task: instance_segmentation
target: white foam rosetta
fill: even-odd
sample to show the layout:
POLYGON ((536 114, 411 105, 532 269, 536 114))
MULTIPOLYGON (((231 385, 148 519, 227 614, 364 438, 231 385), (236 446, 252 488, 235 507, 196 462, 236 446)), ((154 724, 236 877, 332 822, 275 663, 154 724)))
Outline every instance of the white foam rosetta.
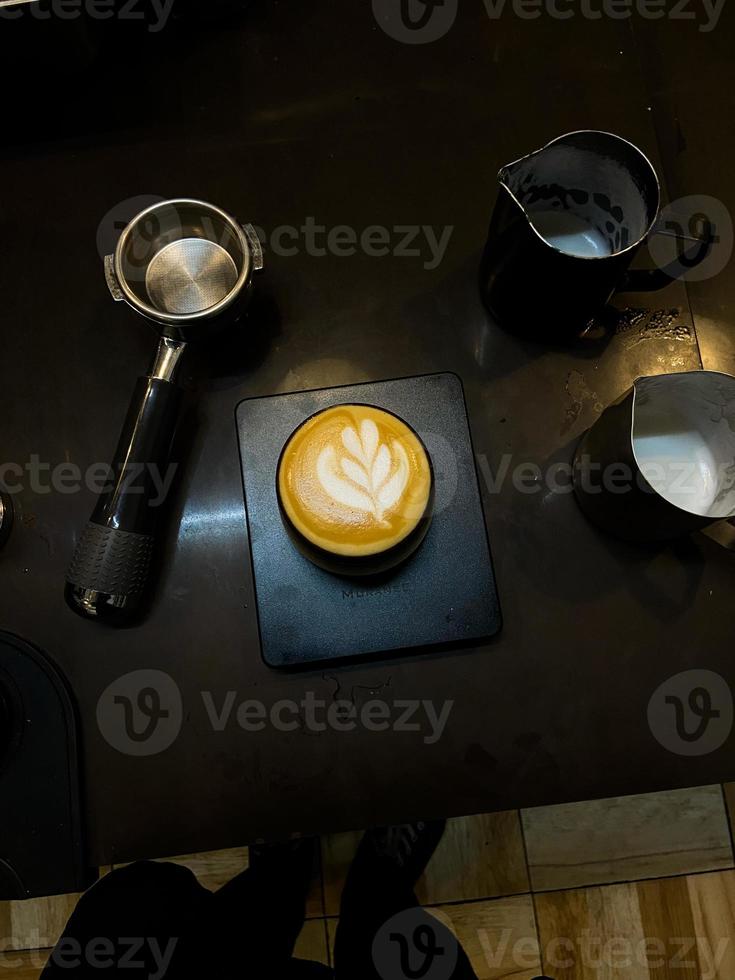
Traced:
POLYGON ((385 443, 379 444, 379 434, 377 426, 373 420, 365 419, 361 422, 359 434, 352 426, 345 427, 341 434, 342 446, 328 445, 322 449, 317 462, 317 474, 322 488, 337 503, 364 512, 373 514, 376 519, 382 522, 385 514, 399 502, 407 486, 409 477, 409 460, 405 449, 399 441, 393 439, 390 447, 385 443))

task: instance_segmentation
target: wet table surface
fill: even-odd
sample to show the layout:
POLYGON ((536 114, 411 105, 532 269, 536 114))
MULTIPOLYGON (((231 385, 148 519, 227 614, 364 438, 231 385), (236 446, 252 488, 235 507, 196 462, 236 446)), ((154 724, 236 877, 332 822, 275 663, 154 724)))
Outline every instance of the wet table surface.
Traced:
POLYGON ((733 86, 728 83, 735 11, 725 10, 712 31, 700 20, 572 18, 489 16, 482 4, 461 4, 452 27, 432 43, 402 44, 378 24, 368 3, 346 0, 289 4, 260 1, 229 22, 173 23, 155 35, 136 32, 86 64, 68 59, 44 105, 9 114, 3 128, 1 228, 3 319, 0 440, 2 461, 86 467, 110 458, 135 377, 147 369, 155 341, 151 328, 107 294, 100 258, 141 196, 195 196, 212 201, 265 230, 268 264, 242 332, 212 349, 192 354, 187 369, 186 461, 175 489, 153 609, 142 627, 114 632, 76 618, 63 604, 64 571, 93 503, 93 493, 49 490, 50 470, 23 475, 15 529, 0 557, 0 626, 41 646, 62 667, 76 695, 83 732, 89 855, 94 862, 222 847, 260 838, 672 788, 735 779, 734 737, 708 753, 691 757, 660 744, 648 723, 648 701, 663 682, 685 670, 708 670, 732 686, 734 556, 702 536, 650 550, 617 543, 585 523, 570 493, 515 489, 514 467, 568 461, 584 429, 639 375, 704 368, 735 372, 734 281, 727 267, 711 279, 640 296, 620 296, 608 331, 569 345, 523 341, 490 322, 477 293, 477 270, 501 166, 568 130, 599 127, 629 138, 652 157, 670 199, 707 194, 728 207, 733 192, 733 86), (297 673, 275 673, 261 661, 234 421, 235 406, 245 397, 449 370, 464 381, 504 619, 503 633, 484 646, 297 673), (131 672, 152 669, 168 675, 182 699, 181 732, 164 751, 144 757, 120 752, 97 726, 97 702, 112 683, 131 672), (439 738, 422 707, 419 731, 316 730, 303 703, 428 701, 434 711, 454 702, 439 738), (239 726, 240 703, 301 704, 296 725, 239 726), (389 229, 389 255, 347 254, 338 227, 389 229), (405 253, 406 226, 419 228, 405 253))

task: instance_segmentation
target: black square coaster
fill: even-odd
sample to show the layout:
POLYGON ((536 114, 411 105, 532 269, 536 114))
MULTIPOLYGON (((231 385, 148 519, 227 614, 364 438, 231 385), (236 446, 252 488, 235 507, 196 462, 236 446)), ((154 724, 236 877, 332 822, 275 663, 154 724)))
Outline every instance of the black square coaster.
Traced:
POLYGON ((263 658, 272 667, 288 667, 402 651, 406 653, 441 644, 456 644, 488 638, 501 628, 501 619, 461 381, 456 375, 445 373, 250 399, 239 404, 236 415, 263 658), (401 416, 421 437, 431 456, 437 488, 434 515, 428 534, 416 553, 399 567, 377 578, 351 578, 334 575, 312 564, 292 543, 281 520, 276 491, 277 465, 282 448, 293 431, 312 414, 332 406, 352 402, 372 404, 401 416))

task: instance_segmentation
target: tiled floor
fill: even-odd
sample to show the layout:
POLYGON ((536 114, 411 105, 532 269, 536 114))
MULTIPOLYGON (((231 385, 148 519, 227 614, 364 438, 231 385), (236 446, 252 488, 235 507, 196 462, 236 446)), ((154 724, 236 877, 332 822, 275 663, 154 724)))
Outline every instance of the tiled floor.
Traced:
POLYGON ((653 977, 679 977, 683 980, 735 977, 735 874, 731 871, 708 874, 656 879, 634 883, 547 893, 536 896, 537 918, 546 971, 557 979, 613 977, 635 980, 653 977))
POLYGON ((727 816, 720 786, 711 786, 693 792, 688 790, 525 811, 522 817, 527 850, 529 872, 533 890, 542 891, 723 869, 732 866, 732 850, 727 816))
MULTIPOLYGON (((418 888, 419 899, 455 932, 470 957, 480 980, 531 980, 541 974, 560 980, 733 980, 735 976, 735 865, 728 811, 735 816, 735 785, 691 790, 472 817, 449 822, 447 833, 418 888)), ((20 980, 35 980, 76 901, 75 895, 22 903, 0 903, 0 976, 20 980)), ((322 839, 321 868, 313 884, 306 923, 296 950, 298 957, 329 963, 338 921, 341 887, 360 834, 341 834, 322 839)), ((172 859, 191 868, 205 887, 216 888, 248 864, 246 848, 172 859)))

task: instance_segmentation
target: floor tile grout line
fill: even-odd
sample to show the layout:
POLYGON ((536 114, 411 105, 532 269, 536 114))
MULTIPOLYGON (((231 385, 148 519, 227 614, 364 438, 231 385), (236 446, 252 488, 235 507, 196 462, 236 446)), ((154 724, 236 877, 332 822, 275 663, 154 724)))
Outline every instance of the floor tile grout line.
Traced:
POLYGON ((526 879, 528 886, 529 892, 533 892, 533 885, 531 875, 531 867, 529 857, 529 850, 525 827, 523 819, 523 810, 518 808, 517 813, 521 838, 526 874, 526 879))
POLYGON ((523 818, 523 811, 519 808, 517 812, 521 837, 524 859, 526 870, 526 878, 530 893, 533 917, 538 950, 539 966, 543 975, 546 974, 542 944, 541 940, 540 921, 536 897, 536 893, 532 889, 531 871, 529 858, 528 845, 523 818))
MULTIPOLYGON (((0 951, 0 970, 4 969, 1 959, 13 956, 25 956, 33 954, 47 954, 47 960, 56 947, 54 946, 45 946, 43 947, 38 947, 18 949, 9 949, 0 951)), ((0 975, 5 976, 5 973, 0 975)))
POLYGON ((735 838, 733 832, 733 816, 735 816, 731 811, 724 782, 720 786, 727 823, 729 833, 731 852, 733 856, 733 860, 735 863, 735 838))
POLYGON ((531 898, 532 908, 538 951, 539 965, 542 975, 546 976, 546 970, 544 960, 544 948, 541 940, 540 919, 537 902, 537 897, 535 893, 531 893, 531 898))
POLYGON ((326 889, 325 866, 325 851, 324 842, 326 838, 324 835, 319 835, 318 840, 319 864, 321 903, 327 955, 327 966, 333 968, 327 913, 326 889))
MULTIPOLYGON (((685 855, 689 853, 700 854, 706 854, 723 850, 730 851, 731 863, 735 863, 731 847, 723 847, 722 842, 709 846, 700 846, 692 848, 691 852, 683 848, 676 848, 669 851, 645 852, 641 854, 629 854, 618 859, 612 858, 583 861, 572 861, 565 863, 558 861, 538 863, 533 866, 543 869, 569 869, 594 867, 602 863, 627 862, 649 858, 666 858, 676 855, 685 855)), ((728 846, 731 843, 728 832, 728 846)))
MULTIPOLYGON (((735 847, 732 824, 729 817, 729 811, 723 783, 707 784, 707 788, 719 787, 723 813, 727 826, 728 847, 725 864, 717 867, 685 871, 666 872, 631 878, 613 878, 609 880, 562 886, 539 888, 534 886, 534 880, 528 855, 528 850, 523 817, 524 809, 520 810, 521 827, 525 846, 530 891, 534 894, 551 894, 556 892, 580 890, 585 888, 610 886, 714 873, 729 871, 735 869, 735 847)), ((694 853, 704 853, 724 848, 722 843, 708 848, 698 848, 694 853)), ((685 854, 683 850, 674 850, 670 852, 663 852, 663 856, 670 854, 685 854)), ((581 867, 584 865, 576 862, 568 867, 581 867)), ((588 861, 587 865, 595 865, 598 861, 588 861)), ((696 790, 701 787, 691 787, 690 790, 696 790)), ((688 792, 685 787, 681 792, 688 792)), ((584 805, 585 801, 581 801, 580 805, 584 805)), ((545 865, 549 867, 558 865, 545 865)))
POLYGON ((434 909, 448 907, 458 907, 466 905, 476 905, 489 902, 498 902, 505 901, 509 899, 527 897, 533 894, 529 891, 522 891, 505 894, 492 896, 470 898, 456 899, 448 901, 435 902, 422 905, 423 908, 434 909))
POLYGON ((325 916, 320 920, 322 927, 325 945, 326 959, 326 965, 333 969, 332 956, 332 952, 330 946, 329 930, 327 917, 325 916))
POLYGON ((687 871, 636 878, 622 879, 600 882, 593 882, 584 884, 554 888, 538 889, 533 890, 529 893, 536 895, 549 895, 564 892, 583 891, 587 889, 615 887, 626 885, 635 885, 640 883, 689 878, 715 874, 724 874, 735 871, 735 862, 722 867, 687 871))

